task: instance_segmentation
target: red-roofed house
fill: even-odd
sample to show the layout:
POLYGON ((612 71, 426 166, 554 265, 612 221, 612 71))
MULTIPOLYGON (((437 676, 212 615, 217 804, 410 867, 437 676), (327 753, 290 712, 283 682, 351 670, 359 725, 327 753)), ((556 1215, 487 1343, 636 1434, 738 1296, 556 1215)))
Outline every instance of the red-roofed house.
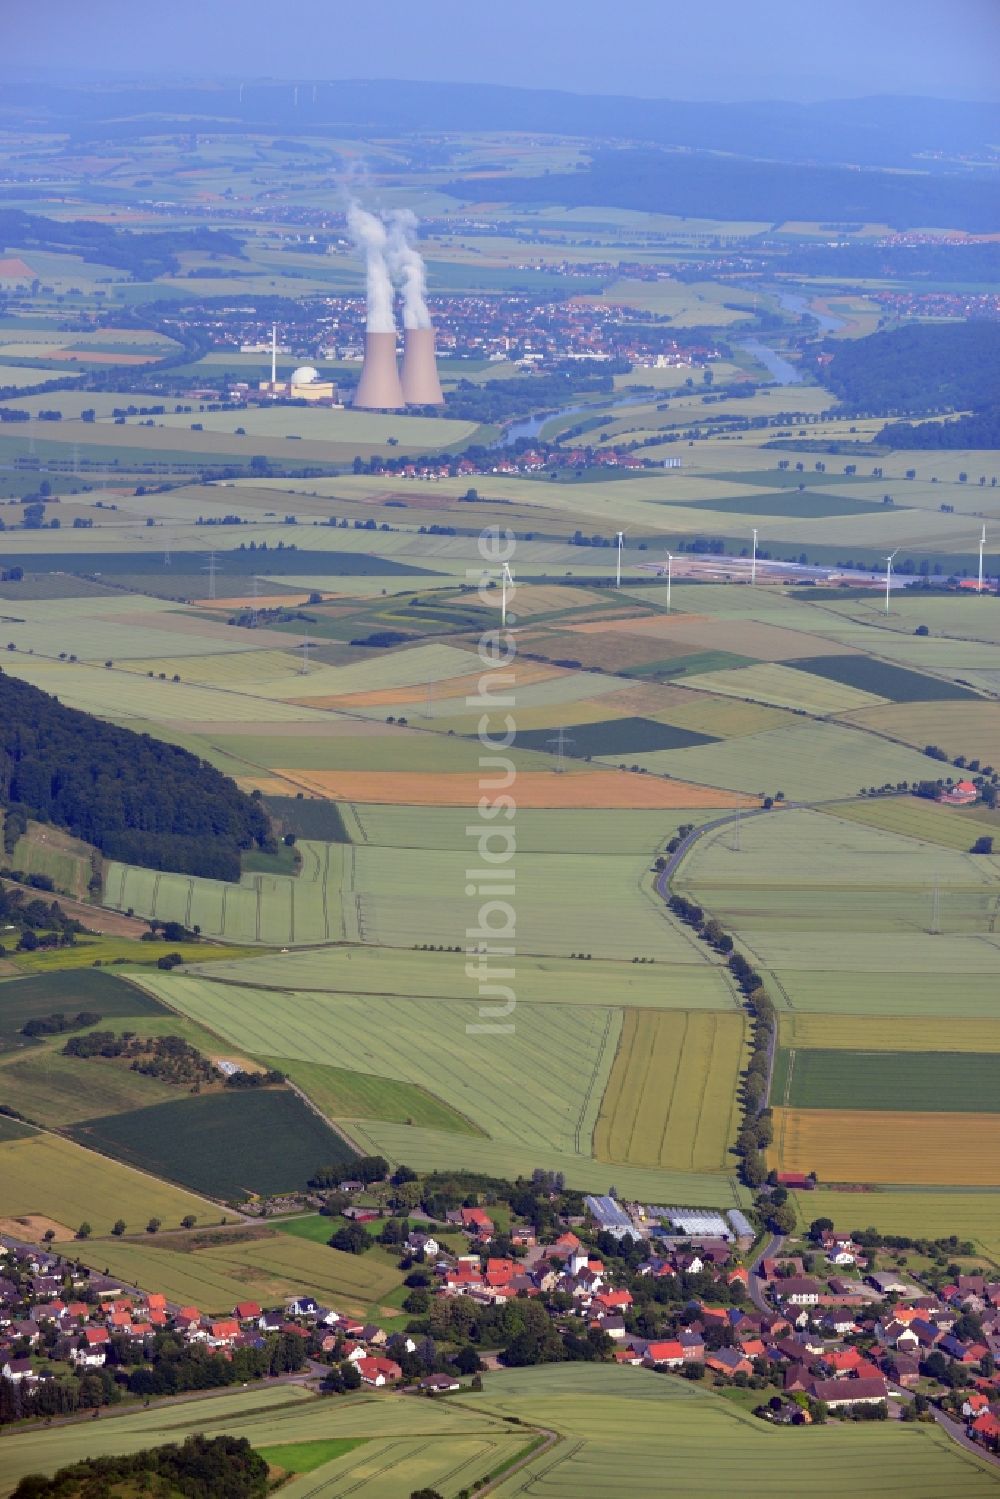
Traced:
POLYGON ((237 1304, 234 1310, 234 1316, 241 1321, 260 1318, 262 1311, 261 1305, 253 1301, 244 1301, 237 1304))
POLYGON ((209 1324, 208 1333, 209 1346, 216 1348, 218 1347, 231 1346, 240 1333, 239 1323, 235 1318, 214 1321, 209 1324))
POLYGON ((487 1214, 483 1209, 462 1207, 460 1211, 460 1219, 462 1228, 476 1237, 488 1241, 494 1234, 494 1224, 487 1214))
POLYGON ((626 1288, 599 1292, 594 1298, 594 1302, 599 1306, 608 1311, 617 1310, 633 1305, 633 1297, 626 1288))
POLYGON ((399 1380, 403 1374, 401 1368, 394 1360, 378 1357, 369 1357, 358 1360, 356 1364, 363 1383, 373 1387, 382 1387, 389 1383, 393 1383, 399 1380))
POLYGON ((510 1281, 516 1272, 517 1268, 514 1261, 504 1258, 488 1258, 486 1267, 485 1278, 486 1284, 492 1287, 504 1286, 510 1281))
POLYGON ((677 1340, 661 1340, 651 1342, 647 1345, 645 1359, 657 1367, 676 1368, 682 1367, 685 1361, 685 1352, 681 1343, 677 1340))
POLYGON ((949 805, 970 805, 978 799, 978 790, 974 783, 964 778, 950 788, 944 789, 939 793, 937 800, 942 803, 949 805))
POLYGON ((166 1297, 161 1293, 152 1293, 147 1296, 146 1301, 147 1307, 150 1312, 155 1311, 166 1311, 166 1297))
POLYGON ((73 1350, 71 1356, 76 1364, 88 1367, 101 1367, 105 1364, 107 1347, 110 1343, 110 1334, 106 1327, 84 1328, 82 1345, 73 1350))
POLYGON ((1000 1446, 1000 1420, 990 1412, 986 1412, 971 1423, 969 1430, 974 1439, 994 1449, 1000 1446))

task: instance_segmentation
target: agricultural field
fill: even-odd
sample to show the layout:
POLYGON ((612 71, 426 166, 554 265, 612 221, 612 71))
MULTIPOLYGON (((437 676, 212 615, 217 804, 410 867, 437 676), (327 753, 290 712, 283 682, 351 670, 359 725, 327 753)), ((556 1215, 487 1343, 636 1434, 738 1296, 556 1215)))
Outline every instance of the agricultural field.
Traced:
POLYGON ((294 1499, 336 1499, 349 1493, 368 1499, 395 1499, 420 1487, 472 1483, 507 1466, 530 1445, 531 1433, 508 1424, 498 1412, 449 1400, 398 1401, 368 1392, 333 1405, 293 1385, 221 1391, 191 1404, 130 1411, 120 1419, 98 1423, 101 1429, 74 1425, 45 1432, 30 1430, 13 1439, 17 1444, 5 1462, 0 1493, 9 1494, 24 1474, 50 1472, 86 1457, 128 1452, 182 1439, 190 1433, 244 1437, 280 1465, 283 1448, 291 1454, 292 1479, 282 1487, 294 1499), (317 1467, 294 1477, 301 1455, 319 1448, 331 1454, 317 1467))
POLYGON ((73 1014, 83 1011, 100 1014, 103 1020, 115 1021, 119 1016, 142 1017, 162 1016, 167 1013, 162 1005, 139 986, 106 972, 89 968, 46 974, 0 982, 0 1048, 24 1047, 28 1040, 18 1035, 27 1021, 44 1018, 58 1012, 73 1014))
POLYGON ((885 734, 921 749, 928 744, 938 745, 952 758, 962 753, 967 760, 978 759, 983 765, 1000 763, 1000 703, 981 701, 904 702, 860 710, 850 715, 850 722, 878 733, 885 734))
POLYGON ((828 810, 838 818, 856 822, 948 849, 967 852, 980 834, 988 835, 998 826, 985 808, 956 809, 914 796, 861 800, 851 803, 840 802, 828 810), (955 811, 960 810, 962 815, 956 816, 955 811))
POLYGON ((652 1499, 662 1494, 665 1472, 679 1493, 706 1499, 737 1490, 751 1499, 828 1499, 834 1472, 838 1489, 844 1482, 865 1494, 895 1493, 941 1499, 953 1493, 987 1496, 995 1489, 995 1476, 984 1460, 957 1447, 936 1427, 894 1422, 819 1427, 808 1432, 805 1449, 704 1388, 639 1369, 613 1370, 601 1365, 553 1365, 525 1371, 503 1371, 488 1379, 474 1406, 524 1418, 564 1434, 565 1440, 497 1488, 503 1499, 525 1494, 544 1499, 596 1499, 617 1491, 625 1473, 629 1492, 652 1499))
POLYGON ((789 1049, 843 1050, 869 1052, 908 1052, 943 1051, 969 1053, 1000 1053, 1000 1018, 975 1020, 953 1016, 915 1019, 907 1024, 896 1018, 855 1016, 845 1017, 784 1011, 779 1017, 778 1038, 780 1046, 789 1049))
POLYGON ((884 1234, 903 1234, 913 1237, 947 1238, 952 1235, 973 1240, 995 1265, 1000 1265, 1000 1192, 983 1189, 963 1190, 953 1187, 937 1190, 871 1188, 864 1191, 840 1191, 820 1185, 813 1191, 792 1193, 800 1222, 805 1227, 817 1217, 829 1216, 840 1230, 852 1231, 872 1226, 884 1234))
POLYGON ((640 1011, 626 1010, 619 1046, 594 1132, 594 1152, 599 1160, 695 1171, 725 1170, 731 1163, 730 1151, 738 1126, 736 1096, 740 1068, 744 1059, 745 1023, 740 1015, 681 1011, 640 1011))
POLYGON ((955 1051, 894 1052, 887 1050, 811 1049, 797 1048, 776 1053, 771 1099, 780 1106, 802 1109, 908 1110, 931 1114, 961 1110, 968 1112, 1000 1112, 1000 1053, 984 1054, 955 1051))
POLYGON ((852 1108, 829 1109, 782 1107, 774 1108, 774 1142, 768 1151, 768 1162, 781 1171, 804 1172, 815 1171, 821 1182, 856 1182, 973 1187, 1000 1186, 1000 1115, 979 1113, 868 1110, 852 1108))
POLYGON ((330 1119, 377 1119, 435 1129, 477 1133, 476 1127, 467 1119, 418 1085, 301 1060, 266 1058, 268 1064, 282 1070, 324 1116, 330 1119))
MULTIPOLYGON (((383 1317, 399 1315, 395 1308, 382 1309, 383 1301, 403 1283, 395 1259, 378 1245, 358 1257, 331 1248, 326 1244, 254 1224, 252 1228, 183 1236, 161 1240, 112 1239, 95 1243, 82 1252, 123 1280, 165 1293, 169 1299, 215 1313, 231 1310, 236 1300, 252 1295, 266 1305, 300 1294, 312 1294, 342 1305, 353 1315, 383 1317)), ((338 1226, 330 1220, 327 1238, 338 1226)))
POLYGON ((336 1163, 347 1172, 354 1157, 346 1143, 289 1089, 247 1088, 153 1103, 142 1108, 80 1120, 70 1131, 74 1139, 108 1155, 199 1192, 223 1199, 239 1199, 248 1194, 269 1195, 302 1187, 319 1166, 336 1163))
POLYGON ((867 656, 853 654, 841 656, 837 655, 812 656, 785 664, 800 670, 898 703, 935 700, 975 700, 975 694, 953 682, 943 680, 867 656))
POLYGON ((108 1234, 118 1217, 138 1228, 154 1217, 169 1227, 178 1224, 185 1215, 195 1214, 201 1223, 219 1222, 221 1215, 218 1205, 78 1145, 68 1139, 48 1133, 36 1132, 0 1143, 0 1176, 4 1182, 3 1205, 6 1215, 41 1215, 65 1226, 68 1239, 80 1223, 90 1222, 96 1235, 108 1234))
POLYGON ((496 1001, 446 1000, 420 1001, 344 993, 274 992, 174 975, 159 975, 148 982, 169 1004, 253 1055, 298 1059, 416 1084, 439 1098, 492 1137, 528 1146, 589 1155, 594 1122, 615 1054, 622 1012, 609 1006, 525 1005, 518 1010, 514 1031, 495 1029, 505 1021, 496 1001), (532 1076, 546 1079, 529 1114, 511 1111, 510 1099, 523 1091, 532 1076), (557 1054, 562 1059, 558 1075, 551 1073, 550 1059, 557 1054))

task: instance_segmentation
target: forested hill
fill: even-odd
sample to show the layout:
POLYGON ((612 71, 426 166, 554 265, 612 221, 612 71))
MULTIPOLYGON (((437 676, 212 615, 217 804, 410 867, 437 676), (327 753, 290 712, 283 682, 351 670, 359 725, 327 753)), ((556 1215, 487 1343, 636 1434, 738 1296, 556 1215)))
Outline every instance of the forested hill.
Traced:
POLYGON ((904 415, 986 408, 1000 389, 1000 323, 977 320, 960 323, 913 325, 837 344, 833 358, 823 374, 823 383, 833 390, 847 409, 863 414, 904 415))
POLYGON ((0 806, 21 805, 31 817, 47 820, 96 845, 107 857, 154 868, 235 880, 240 875, 240 851, 268 838, 268 822, 260 804, 240 791, 232 780, 185 749, 104 722, 86 713, 63 706, 52 696, 0 671, 0 806))

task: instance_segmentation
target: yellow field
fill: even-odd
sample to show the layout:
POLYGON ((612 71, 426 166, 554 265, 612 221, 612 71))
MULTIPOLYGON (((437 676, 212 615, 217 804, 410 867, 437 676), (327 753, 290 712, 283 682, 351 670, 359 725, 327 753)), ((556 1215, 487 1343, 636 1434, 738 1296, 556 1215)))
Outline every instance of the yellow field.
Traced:
POLYGON ((1000 1186, 1000 1114, 934 1113, 849 1110, 774 1108, 774 1143, 768 1152, 768 1165, 788 1172, 816 1172, 820 1181, 886 1183, 905 1185, 1000 1186))
MULTIPOLYGON (((302 706, 326 709, 339 709, 400 705, 426 702, 428 687, 427 681, 409 686, 399 686, 336 694, 297 697, 290 700, 302 706)), ((540 663, 517 661, 505 670, 505 688, 511 690, 571 674, 565 670, 540 663)), ((483 674, 482 670, 433 682, 434 699, 476 697, 483 674)))
POLYGON ((727 1151, 737 1133, 736 1091, 744 1044, 744 1020, 738 1013, 629 1010, 625 1012, 621 1039, 595 1128, 593 1149, 598 1160, 698 1171, 724 1170, 732 1163, 727 1151))
POLYGON ((50 1217, 75 1229, 83 1220, 91 1222, 95 1235, 107 1235, 116 1219, 123 1217, 133 1231, 143 1228, 150 1217, 159 1217, 166 1228, 177 1227, 183 1216, 194 1213, 201 1225, 219 1222, 223 1214, 217 1205, 54 1135, 42 1133, 0 1144, 0 1198, 5 1214, 17 1216, 36 1214, 50 1217))
POLYGON ((1000 1052, 1000 1019, 940 1018, 911 1018, 872 1016, 842 1016, 783 1011, 779 1017, 779 1043, 783 1048, 899 1052, 1000 1052))
MULTIPOLYGON (((521 808, 619 808, 655 810, 682 807, 722 808, 757 805, 756 798, 679 781, 612 770, 562 773, 542 771, 520 771, 507 791, 521 808)), ((480 797, 501 794, 484 790, 478 774, 461 772, 329 771, 300 771, 281 768, 274 773, 318 795, 339 800, 388 804, 449 806, 477 806, 480 797)), ((491 772, 488 778, 499 779, 499 773, 491 772)))

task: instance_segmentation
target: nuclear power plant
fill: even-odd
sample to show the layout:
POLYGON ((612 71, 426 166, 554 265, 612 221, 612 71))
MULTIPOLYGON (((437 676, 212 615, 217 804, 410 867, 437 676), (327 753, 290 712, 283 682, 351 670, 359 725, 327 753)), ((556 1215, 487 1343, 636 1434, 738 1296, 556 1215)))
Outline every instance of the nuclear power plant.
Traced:
POLYGON ((436 367, 434 334, 426 301, 426 274, 422 257, 412 241, 417 219, 405 209, 392 214, 388 227, 381 219, 352 203, 347 214, 348 229, 358 249, 364 254, 366 266, 367 308, 364 363, 352 405, 363 410, 398 410, 406 406, 442 405, 444 400, 436 367), (397 329, 394 309, 395 281, 399 286, 402 305, 404 337, 402 376, 397 365, 397 329))
POLYGON ((355 407, 371 410, 398 410, 406 404, 397 365, 395 331, 376 331, 368 330, 365 335, 365 352, 361 376, 353 401, 355 407))
POLYGON ((437 372, 433 327, 428 326, 404 329, 404 349, 401 376, 402 395, 407 405, 443 405, 444 399, 437 372))

